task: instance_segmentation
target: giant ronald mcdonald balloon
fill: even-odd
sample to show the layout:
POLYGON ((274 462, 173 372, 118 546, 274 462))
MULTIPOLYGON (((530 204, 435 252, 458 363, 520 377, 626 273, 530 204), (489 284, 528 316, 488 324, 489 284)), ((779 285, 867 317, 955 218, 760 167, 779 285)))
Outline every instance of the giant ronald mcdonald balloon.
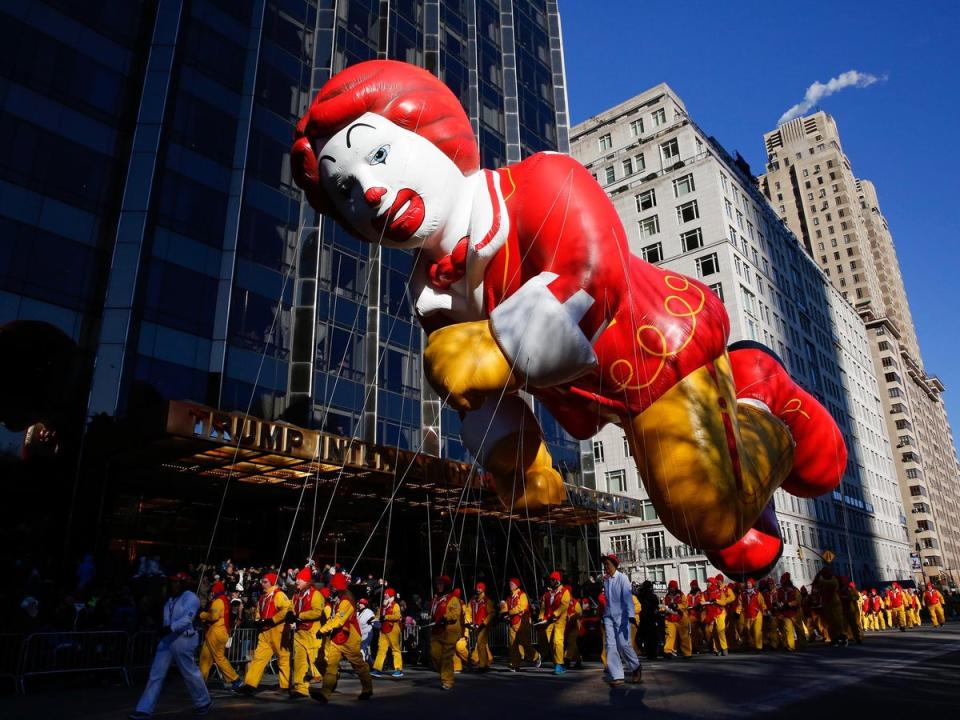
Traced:
POLYGON ((534 510, 564 501, 565 493, 535 417, 517 393, 528 390, 575 438, 589 438, 610 421, 623 427, 643 481, 662 521, 681 541, 706 550, 713 563, 730 574, 766 572, 783 551, 771 497, 778 486, 800 497, 818 496, 838 486, 846 464, 846 445, 826 409, 792 380, 772 351, 752 341, 727 346, 729 323, 723 303, 701 282, 647 263, 630 254, 623 227, 610 201, 588 171, 567 155, 541 152, 504 169, 480 170, 478 146, 460 102, 444 84, 423 69, 393 61, 370 61, 351 66, 328 80, 298 125, 292 152, 294 176, 315 209, 334 218, 360 239, 385 246, 417 249, 410 286, 419 320, 429 334, 424 353, 424 373, 443 399, 462 414, 462 440, 492 475, 505 505, 534 510))

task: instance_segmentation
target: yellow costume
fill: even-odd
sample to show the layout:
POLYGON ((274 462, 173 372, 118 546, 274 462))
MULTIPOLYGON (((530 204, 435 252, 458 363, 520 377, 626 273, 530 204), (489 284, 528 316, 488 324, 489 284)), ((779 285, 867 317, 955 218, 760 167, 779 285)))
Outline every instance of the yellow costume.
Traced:
POLYGON ((451 591, 434 596, 431 608, 431 618, 435 624, 432 629, 430 646, 431 658, 433 665, 440 675, 441 685, 444 689, 452 689, 454 682, 454 663, 455 647, 463 632, 462 619, 462 606, 460 601, 451 591))
MULTIPOLYGON (((289 668, 290 662, 289 639, 286 633, 286 616, 291 607, 290 600, 276 585, 272 585, 258 600, 256 618, 260 623, 260 630, 256 647, 252 658, 247 668, 243 685, 252 688, 258 687, 264 671, 271 659, 276 655, 279 675, 279 688, 289 689, 289 668)), ((277 577, 271 573, 266 577, 275 583, 277 577)))
MULTIPOLYGON (((547 637, 548 645, 552 652, 555 666, 559 666, 558 672, 562 672, 562 668, 564 660, 564 642, 568 611, 572 598, 570 591, 560 584, 555 588, 550 588, 544 593, 541 604, 539 620, 548 621, 545 632, 547 637)), ((551 579, 559 583, 559 574, 554 574, 551 579)), ((635 605, 639 605, 634 597, 635 605)))
POLYGON ((401 647, 401 624, 402 616, 399 604, 394 600, 395 594, 392 589, 387 589, 383 608, 381 608, 381 623, 377 654, 374 663, 374 670, 378 672, 382 671, 389 650, 392 656, 394 672, 402 672, 403 666, 401 647))
POLYGON ((311 677, 320 675, 315 665, 319 646, 317 635, 318 620, 322 619, 325 602, 322 594, 309 584, 305 589, 296 593, 293 598, 292 605, 293 612, 297 619, 294 625, 293 650, 292 692, 304 696, 308 696, 309 686, 306 677, 308 669, 311 677))
POLYGON ((512 580, 511 584, 517 585, 506 602, 506 612, 509 623, 509 641, 510 667, 517 670, 524 659, 537 665, 540 661, 540 654, 530 645, 530 621, 529 604, 526 593, 519 588, 519 581, 512 580))
POLYGON ((664 655, 668 657, 676 657, 676 649, 678 638, 681 652, 684 657, 692 657, 692 646, 690 634, 690 625, 687 613, 687 597, 680 591, 676 581, 671 581, 668 592, 664 598, 664 604, 666 608, 666 616, 665 620, 666 632, 664 647, 664 655))
POLYGON ((340 594, 333 604, 331 617, 319 628, 319 633, 329 636, 326 646, 325 659, 326 663, 321 691, 311 691, 311 697, 326 703, 335 688, 341 659, 346 659, 360 678, 362 692, 359 698, 364 699, 372 695, 372 682, 369 666, 363 657, 361 650, 361 633, 352 594, 346 591, 346 581, 337 579, 345 577, 339 573, 334 575, 331 584, 340 594))
POLYGON ((488 669, 492 662, 492 654, 489 648, 489 627, 495 615, 495 607, 493 602, 485 595, 485 586, 481 583, 484 590, 478 590, 477 596, 464 606, 465 634, 457 641, 456 648, 457 656, 462 663, 466 663, 482 670, 488 669), (468 650, 472 639, 474 647, 472 651, 468 650))
POLYGON ((212 664, 216 665, 225 682, 233 683, 238 679, 239 675, 225 655, 226 644, 229 636, 228 624, 230 620, 229 602, 225 595, 220 592, 212 599, 207 610, 199 614, 200 620, 207 624, 199 659, 199 669, 203 679, 207 680, 212 664))

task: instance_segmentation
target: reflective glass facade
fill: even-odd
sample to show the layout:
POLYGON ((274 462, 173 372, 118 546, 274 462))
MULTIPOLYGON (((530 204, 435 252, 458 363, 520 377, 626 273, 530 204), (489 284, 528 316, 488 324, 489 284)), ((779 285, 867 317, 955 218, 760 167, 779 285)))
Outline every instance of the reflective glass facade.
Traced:
MULTIPOLYGON (((435 452, 462 458, 456 414, 443 411, 442 418, 420 375, 421 332, 413 317, 405 283, 413 264, 410 253, 364 246, 306 206, 290 175, 289 150, 293 125, 327 77, 349 64, 377 57, 414 62, 438 74, 461 99, 479 135, 484 167, 499 166, 544 149, 567 150, 567 113, 557 2, 505 0, 109 0, 22 2, 0 0, 0 120, 5 138, 0 164, 0 323, 19 318, 47 320, 68 333, 83 348, 90 382, 89 414, 123 415, 166 399, 187 399, 414 449, 423 442, 423 425, 442 429, 435 452)), ((576 468, 577 448, 546 415, 543 421, 561 460, 576 468)))

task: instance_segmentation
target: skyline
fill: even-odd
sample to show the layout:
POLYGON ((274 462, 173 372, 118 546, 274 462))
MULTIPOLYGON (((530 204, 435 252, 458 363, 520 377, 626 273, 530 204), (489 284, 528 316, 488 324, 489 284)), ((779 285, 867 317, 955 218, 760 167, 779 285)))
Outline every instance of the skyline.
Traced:
POLYGON ((942 290, 953 282, 951 268, 960 262, 960 248, 939 241, 960 232, 957 216, 942 212, 952 199, 949 169, 960 162, 960 148, 940 141, 935 151, 918 151, 909 140, 949 136, 960 104, 960 76, 949 54, 951 28, 960 27, 960 9, 940 1, 914 9, 919 18, 905 29, 894 2, 872 3, 869 17, 854 7, 836 7, 821 1, 795 7, 774 7, 751 0, 721 10, 707 2, 692 2, 680 9, 658 0, 640 7, 618 6, 618 27, 641 28, 639 43, 598 43, 609 31, 609 15, 593 12, 583 2, 561 2, 572 126, 664 81, 676 91, 700 126, 731 152, 740 152, 757 175, 764 171, 763 134, 776 128, 778 119, 803 100, 815 82, 827 85, 850 71, 859 71, 861 78, 847 77, 846 87, 821 96, 805 115, 822 109, 836 118, 846 153, 857 177, 874 181, 895 242, 927 372, 939 376, 947 387, 944 397, 956 444, 960 414, 960 368, 954 360, 960 352, 960 338, 943 333, 942 290), (636 69, 636 74, 617 73, 618 82, 596 83, 597 72, 617 64, 636 69), (738 37, 717 30, 724 22, 739 29, 745 43, 730 42, 738 37), (818 27, 810 18, 830 18, 830 27, 818 27), (781 48, 805 48, 807 52, 783 55, 781 48), (678 35, 661 30, 682 25, 686 30, 678 35), (656 31, 645 29, 649 18, 657 18, 656 31), (940 67, 935 78, 928 68, 940 67))

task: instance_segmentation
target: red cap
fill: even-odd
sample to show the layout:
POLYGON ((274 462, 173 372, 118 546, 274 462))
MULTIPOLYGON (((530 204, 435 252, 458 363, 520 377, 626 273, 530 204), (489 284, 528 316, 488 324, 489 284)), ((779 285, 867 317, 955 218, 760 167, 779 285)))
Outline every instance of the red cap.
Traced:
POLYGON ((789 572, 784 572, 781 576, 780 580, 780 584, 783 584, 790 581, 791 580, 791 576, 789 572))
POLYGON ((927 591, 928 590, 932 590, 933 588, 934 587, 932 582, 928 582, 926 586, 927 591))
POLYGON ((309 568, 305 568, 300 570, 296 576, 296 580, 301 580, 307 582, 312 582, 313 577, 312 574, 312 570, 309 568))
POLYGON ((562 579, 561 573, 557 571, 552 571, 549 576, 550 580, 555 580, 559 583, 562 579))
POLYGON ((447 586, 452 584, 451 578, 447 575, 442 575, 436 578, 436 583, 442 583, 447 586))
POLYGON ((172 581, 189 582, 193 579, 191 577, 187 572, 181 571, 169 576, 168 579, 172 581))
POLYGON ((347 589, 348 584, 346 576, 342 573, 335 573, 330 580, 330 586, 337 591, 343 591, 347 589))
POLYGON ((715 587, 719 585, 719 580, 715 577, 709 577, 708 580, 708 586, 712 586, 715 587))
POLYGON ((756 583, 755 579, 753 578, 747 578, 746 583, 755 585, 756 583))
POLYGON ((679 582, 676 580, 671 580, 668 585, 668 589, 672 590, 677 589, 679 589, 679 582))
POLYGON ((267 580, 271 586, 276 584, 277 580, 277 574, 271 572, 263 576, 263 579, 267 580))
POLYGON ((367 598, 360 598, 358 601, 358 605, 362 606, 366 606, 369 602, 367 598))
POLYGON ((613 563, 615 567, 619 567, 620 562, 617 555, 613 553, 609 553, 602 556, 601 559, 609 559, 613 563))
POLYGON ((221 581, 216 581, 211 588, 211 593, 214 595, 223 594, 225 591, 225 584, 221 581))
POLYGON ((392 588, 387 588, 384 593, 386 597, 395 597, 396 595, 396 591, 392 588))
POLYGON ((516 586, 516 587, 521 589, 522 585, 519 579, 515 577, 513 577, 509 579, 508 584, 512 584, 516 586))
POLYGON ((477 582, 475 586, 475 590, 479 592, 484 592, 486 591, 486 587, 485 583, 481 582, 477 582))
POLYGON ((699 584, 698 579, 695 578, 690 581, 690 586, 699 588, 699 584))
POLYGON ((900 589, 901 587, 898 582, 893 582, 892 585, 895 588, 900 589))
POLYGON ((324 587, 319 590, 319 591, 321 595, 325 598, 329 598, 330 596, 330 592, 329 588, 325 587, 324 587))
POLYGON ((849 584, 849 588, 854 589, 856 589, 856 585, 854 581, 850 581, 849 584))
POLYGON ((455 588, 452 593, 454 597, 460 599, 462 596, 461 590, 459 588, 455 588))

